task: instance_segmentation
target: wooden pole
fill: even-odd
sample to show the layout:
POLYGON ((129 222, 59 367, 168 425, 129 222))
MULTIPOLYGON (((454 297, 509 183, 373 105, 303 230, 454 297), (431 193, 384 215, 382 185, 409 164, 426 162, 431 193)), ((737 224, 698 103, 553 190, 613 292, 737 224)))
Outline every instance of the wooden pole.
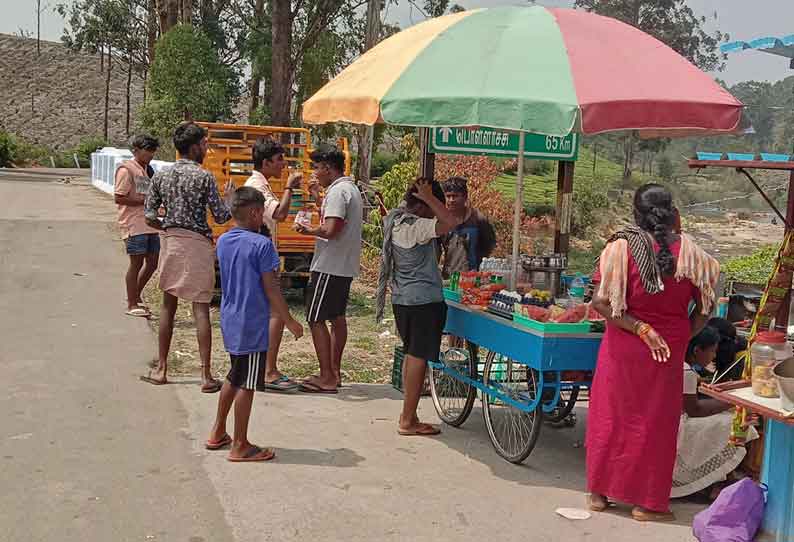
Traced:
POLYGON ((519 134, 519 142, 517 166, 517 178, 514 208, 513 231, 512 248, 511 275, 510 286, 511 290, 515 290, 518 283, 518 273, 520 266, 520 238, 521 216, 523 209, 523 192, 524 170, 525 132, 521 131, 519 134))
POLYGON ((555 228, 555 238, 554 247, 555 253, 563 254, 567 254, 569 250, 571 225, 573 210, 573 196, 574 162, 567 162, 559 161, 558 166, 557 197, 555 228))
MULTIPOLYGON (((374 137, 374 126, 362 126, 360 136, 358 140, 359 145, 358 154, 357 180, 368 184, 370 180, 374 137)), ((378 43, 380 35, 380 28, 381 24, 380 17, 381 0, 368 0, 367 11, 367 23, 364 47, 364 52, 368 51, 378 43)))
MULTIPOLYGON (((776 317, 776 329, 787 332, 790 317, 792 294, 791 286, 790 284, 787 293, 783 301, 776 317)), ((786 217, 785 224, 787 233, 789 230, 789 225, 794 223, 794 171, 791 171, 790 175, 788 191, 788 197, 786 211, 786 217)))
POLYGON ((431 181, 434 180, 435 154, 429 152, 431 132, 429 128, 418 128, 419 146, 419 154, 420 158, 419 169, 419 176, 427 179, 431 181))

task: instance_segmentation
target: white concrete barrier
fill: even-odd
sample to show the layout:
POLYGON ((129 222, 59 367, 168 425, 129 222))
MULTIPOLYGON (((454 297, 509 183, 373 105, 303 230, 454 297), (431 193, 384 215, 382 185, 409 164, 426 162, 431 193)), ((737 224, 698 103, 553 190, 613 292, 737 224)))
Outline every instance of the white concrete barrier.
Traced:
MULTIPOLYGON (((92 185, 104 192, 113 195, 116 170, 123 161, 133 158, 132 152, 128 149, 124 149, 111 147, 105 147, 91 154, 91 175, 92 185)), ((173 165, 173 162, 154 160, 151 163, 152 168, 157 172, 168 166, 173 165)))

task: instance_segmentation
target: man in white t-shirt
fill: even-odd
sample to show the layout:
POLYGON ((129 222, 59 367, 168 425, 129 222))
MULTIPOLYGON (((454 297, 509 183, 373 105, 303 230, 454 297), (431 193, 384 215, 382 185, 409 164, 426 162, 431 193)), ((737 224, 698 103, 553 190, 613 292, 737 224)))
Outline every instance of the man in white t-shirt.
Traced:
MULTIPOLYGON (((292 173, 280 200, 275 195, 269 183, 269 178, 280 178, 286 163, 284 159, 285 150, 279 143, 271 139, 258 139, 252 149, 252 155, 254 170, 245 185, 256 189, 264 196, 265 204, 262 233, 272 238, 275 246, 277 234, 277 223, 286 219, 288 215, 293 190, 301 188, 301 173, 292 173)), ((272 314, 269 323, 269 348, 267 352, 264 379, 264 389, 283 393, 297 390, 298 384, 278 370, 277 359, 285 324, 278 315, 272 314)))
POLYGON ((321 223, 319 227, 299 225, 295 228, 301 233, 316 236, 315 251, 311 266, 312 273, 307 293, 306 317, 309 324, 320 367, 320 375, 305 380, 299 389, 308 393, 337 393, 337 389, 341 384, 341 360, 347 337, 346 311, 352 279, 359 274, 363 209, 361 194, 352 178, 344 175, 345 156, 336 149, 314 151, 311 155, 316 179, 325 190, 325 197, 320 199, 319 186, 313 185, 309 187, 321 208, 321 223))

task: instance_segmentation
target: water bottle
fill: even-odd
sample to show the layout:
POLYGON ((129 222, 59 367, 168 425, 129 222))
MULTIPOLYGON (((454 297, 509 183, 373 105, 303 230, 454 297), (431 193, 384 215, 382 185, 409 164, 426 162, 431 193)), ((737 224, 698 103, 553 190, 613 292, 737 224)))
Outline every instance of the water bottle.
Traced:
POLYGON ((585 289, 585 283, 582 278, 581 274, 577 274, 571 284, 569 290, 570 306, 573 307, 580 305, 584 303, 585 289))

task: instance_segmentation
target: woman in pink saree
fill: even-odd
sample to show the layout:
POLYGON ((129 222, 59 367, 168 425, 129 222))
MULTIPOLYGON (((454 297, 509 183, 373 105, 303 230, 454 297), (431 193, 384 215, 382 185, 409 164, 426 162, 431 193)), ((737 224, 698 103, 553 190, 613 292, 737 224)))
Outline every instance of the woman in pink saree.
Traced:
POLYGON ((607 319, 607 328, 600 350, 590 401, 587 429, 587 478, 591 510, 604 511, 614 500, 633 505, 632 516, 639 521, 661 521, 675 519, 669 508, 678 429, 682 406, 683 366, 689 338, 703 327, 713 305, 715 284, 719 274, 719 264, 699 248, 689 237, 675 233, 678 213, 673 206, 671 193, 661 185, 649 184, 637 190, 634 201, 634 214, 637 227, 630 227, 614 235, 601 255, 594 279, 598 285, 592 306, 607 319), (694 299, 695 309, 690 318, 689 307, 694 299))

